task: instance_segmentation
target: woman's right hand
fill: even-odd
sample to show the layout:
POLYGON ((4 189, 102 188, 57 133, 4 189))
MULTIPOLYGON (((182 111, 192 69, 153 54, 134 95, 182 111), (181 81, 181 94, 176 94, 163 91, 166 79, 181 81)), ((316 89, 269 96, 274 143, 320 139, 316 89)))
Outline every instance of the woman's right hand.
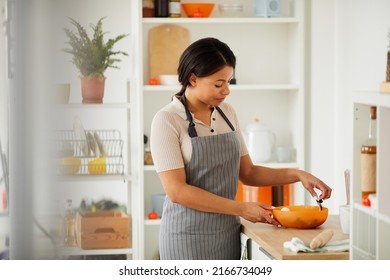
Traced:
POLYGON ((254 223, 258 222, 272 224, 279 227, 281 226, 279 222, 273 218, 272 211, 273 207, 259 202, 242 202, 240 206, 241 210, 240 212, 241 212, 240 216, 245 219, 249 221, 254 223))

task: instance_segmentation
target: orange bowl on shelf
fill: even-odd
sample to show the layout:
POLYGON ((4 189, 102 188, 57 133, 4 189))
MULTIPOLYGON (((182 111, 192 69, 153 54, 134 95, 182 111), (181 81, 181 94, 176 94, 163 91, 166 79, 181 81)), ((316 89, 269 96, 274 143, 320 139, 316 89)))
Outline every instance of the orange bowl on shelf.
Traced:
POLYGON ((281 225, 287 228, 306 229, 316 228, 322 224, 327 220, 328 214, 328 208, 324 207, 320 210, 319 206, 308 206, 299 205, 295 206, 280 206, 276 207, 272 210, 274 218, 279 221, 281 225))
POLYGON ((205 17, 209 17, 215 5, 215 3, 181 3, 182 7, 187 17, 198 17, 200 18, 205 17))

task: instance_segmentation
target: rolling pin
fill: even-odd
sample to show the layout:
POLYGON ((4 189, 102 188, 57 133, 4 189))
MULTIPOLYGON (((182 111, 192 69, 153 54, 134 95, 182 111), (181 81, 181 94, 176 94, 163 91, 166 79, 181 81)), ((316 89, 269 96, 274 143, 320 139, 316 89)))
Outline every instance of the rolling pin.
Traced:
POLYGON ((316 249, 325 246, 330 239, 332 238, 334 233, 332 229, 328 229, 318 234, 318 235, 314 237, 310 244, 310 248, 312 249, 316 249))

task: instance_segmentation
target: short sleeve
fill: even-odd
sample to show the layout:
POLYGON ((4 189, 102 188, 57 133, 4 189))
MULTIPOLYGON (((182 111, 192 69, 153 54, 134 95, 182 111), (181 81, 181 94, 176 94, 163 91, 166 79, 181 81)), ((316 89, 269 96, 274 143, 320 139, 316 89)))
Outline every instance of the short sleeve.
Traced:
POLYGON ((151 130, 151 151, 154 164, 157 172, 159 172, 181 168, 184 168, 184 163, 180 143, 180 129, 174 117, 174 113, 172 113, 165 111, 159 111, 154 117, 152 121, 151 130))

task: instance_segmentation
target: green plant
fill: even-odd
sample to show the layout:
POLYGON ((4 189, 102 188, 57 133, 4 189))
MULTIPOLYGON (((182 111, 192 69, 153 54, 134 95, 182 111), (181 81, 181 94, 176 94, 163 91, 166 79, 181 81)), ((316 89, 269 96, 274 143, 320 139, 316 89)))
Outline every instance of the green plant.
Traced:
POLYGON ((63 51, 72 55, 72 62, 78 69, 83 76, 98 77, 103 78, 107 68, 118 68, 115 64, 122 60, 113 57, 119 55, 129 55, 125 52, 119 51, 113 51, 113 48, 116 43, 127 36, 127 34, 121 34, 114 38, 108 39, 105 43, 104 36, 107 32, 103 32, 102 25, 103 20, 106 17, 102 17, 98 21, 96 25, 90 25, 93 32, 92 38, 90 38, 85 29, 80 23, 69 17, 70 22, 76 27, 76 33, 66 28, 64 30, 69 40, 67 44, 71 47, 62 49, 63 51))

